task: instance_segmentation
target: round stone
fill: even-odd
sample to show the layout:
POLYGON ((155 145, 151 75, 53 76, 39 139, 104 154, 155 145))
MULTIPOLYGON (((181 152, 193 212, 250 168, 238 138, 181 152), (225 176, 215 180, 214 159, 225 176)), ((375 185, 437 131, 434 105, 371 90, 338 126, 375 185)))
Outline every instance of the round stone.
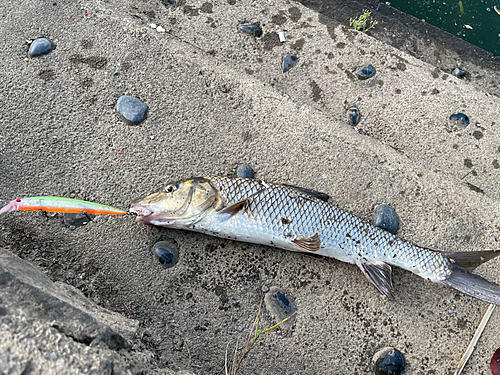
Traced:
POLYGON ((146 119, 148 108, 148 106, 137 98, 130 96, 121 96, 118 100, 116 108, 118 114, 121 119, 128 124, 133 125, 138 125, 146 119))
POLYGON ((285 73, 295 66, 298 62, 298 58, 296 56, 288 54, 286 54, 283 60, 282 67, 283 73, 285 73))
POLYGON ((31 43, 28 53, 29 57, 35 57, 43 55, 48 53, 52 50, 53 46, 51 42, 48 39, 44 38, 38 38, 31 43))
POLYGON ((354 126, 358 124, 360 120, 360 113, 358 109, 356 108, 351 108, 347 110, 347 119, 349 124, 354 126))
POLYGON ((264 285, 263 287, 262 285, 262 292, 265 293, 269 292, 269 287, 268 287, 264 285))
POLYGON ((179 258, 179 252, 177 243, 172 239, 161 241, 157 242, 153 247, 152 251, 154 256, 164 268, 171 268, 175 266, 178 262, 179 258))
POLYGON ((356 74, 360 80, 364 80, 373 77, 376 73, 376 71, 374 67, 370 64, 369 64, 356 71, 356 74))
POLYGON ((262 35, 262 31, 261 28, 255 25, 246 24, 244 25, 240 25, 239 28, 244 32, 252 35, 256 37, 260 37, 262 35))
POLYGON ((250 166, 246 164, 244 164, 239 166, 238 166, 236 170, 236 176, 240 178, 254 178, 254 172, 250 166))
POLYGON ((372 360, 372 369, 375 375, 400 375, 404 372, 405 368, 405 361, 402 353, 395 349, 391 347, 385 347, 378 351, 374 356, 372 360))
POLYGON ((462 79, 466 77, 466 72, 458 68, 455 68, 453 71, 453 75, 457 77, 458 78, 462 79))
POLYGON ((458 113, 450 115, 449 119, 451 123, 459 128, 466 128, 469 124, 470 121, 469 120, 468 116, 462 113, 458 113))
POLYGON ((395 210, 391 207, 385 204, 381 204, 376 208, 373 220, 373 225, 389 232, 393 234, 396 234, 398 226, 398 218, 395 210))

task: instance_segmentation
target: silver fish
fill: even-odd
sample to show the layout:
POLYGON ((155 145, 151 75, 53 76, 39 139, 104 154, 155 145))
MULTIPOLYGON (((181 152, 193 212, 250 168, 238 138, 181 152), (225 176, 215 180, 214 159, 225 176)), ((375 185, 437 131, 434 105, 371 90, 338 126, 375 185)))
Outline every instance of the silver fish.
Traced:
POLYGON ((390 299, 394 298, 391 277, 391 266, 396 266, 414 273, 425 279, 452 287, 468 295, 493 304, 500 304, 500 287, 469 271, 500 254, 499 251, 490 250, 475 252, 446 252, 432 250, 417 246, 369 224, 354 216, 328 203, 328 198, 326 194, 293 186, 272 184, 255 179, 216 177, 203 177, 168 183, 164 189, 134 202, 130 210, 141 223, 199 232, 228 239, 265 245, 293 251, 314 253, 357 265, 368 279, 379 291, 390 299))

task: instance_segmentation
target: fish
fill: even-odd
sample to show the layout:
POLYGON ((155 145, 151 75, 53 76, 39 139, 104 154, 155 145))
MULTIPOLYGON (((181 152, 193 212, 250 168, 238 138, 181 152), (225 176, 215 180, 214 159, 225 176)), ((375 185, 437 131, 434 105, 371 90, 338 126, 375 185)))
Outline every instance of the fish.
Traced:
POLYGON ((500 286, 470 272, 476 267, 500 254, 498 250, 455 252, 441 251, 420 247, 372 225, 330 203, 328 194, 289 185, 268 183, 257 179, 234 178, 213 176, 187 179, 169 183, 161 190, 133 202, 129 211, 139 223, 198 232, 226 239, 269 246, 292 251, 316 254, 356 265, 379 292, 391 300, 395 298, 391 277, 392 267, 400 267, 432 282, 451 287, 467 295, 492 304, 500 304, 500 286))
POLYGON ((61 197, 46 196, 37 197, 19 198, 11 201, 4 207, 0 210, 0 214, 15 211, 39 211, 67 213, 105 214, 122 215, 126 215, 127 212, 113 207, 104 205, 97 203, 74 199, 61 197))

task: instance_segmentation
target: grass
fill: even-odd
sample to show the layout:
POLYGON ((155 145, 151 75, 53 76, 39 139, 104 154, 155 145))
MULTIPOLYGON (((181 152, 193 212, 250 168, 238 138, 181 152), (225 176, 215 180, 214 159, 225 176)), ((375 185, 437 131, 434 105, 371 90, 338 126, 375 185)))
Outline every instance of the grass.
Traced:
MULTIPOLYGON (((238 343, 236 347, 231 370, 230 372, 228 368, 227 355, 227 350, 226 350, 225 373, 227 375, 238 375, 244 361, 247 357, 253 348, 257 345, 274 330, 282 324, 284 323, 295 315, 294 313, 285 319, 270 327, 265 329, 260 330, 261 316, 264 293, 262 295, 257 316, 250 331, 245 347, 238 354, 238 343)), ((307 375, 312 374, 309 371, 307 375)))
POLYGON ((358 17, 350 19, 350 26, 354 28, 355 30, 360 31, 366 32, 371 29, 375 27, 376 26, 378 22, 377 21, 372 19, 371 16, 371 12, 365 9, 364 9, 362 14, 358 17))
POLYGON ((461 178, 461 180, 465 179, 467 176, 473 172, 474 172, 475 169, 481 165, 478 165, 476 166, 461 178))

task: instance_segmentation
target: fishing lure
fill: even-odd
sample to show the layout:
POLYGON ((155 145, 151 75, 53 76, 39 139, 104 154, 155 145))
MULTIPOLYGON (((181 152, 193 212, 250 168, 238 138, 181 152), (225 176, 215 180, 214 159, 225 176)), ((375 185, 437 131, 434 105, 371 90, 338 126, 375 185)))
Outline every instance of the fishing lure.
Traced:
POLYGON ((61 197, 47 196, 42 196, 40 197, 20 198, 13 200, 7 205, 0 210, 0 214, 15 211, 39 211, 67 213, 105 214, 118 215, 125 215, 127 212, 113 207, 104 205, 97 203, 74 199, 61 197))

